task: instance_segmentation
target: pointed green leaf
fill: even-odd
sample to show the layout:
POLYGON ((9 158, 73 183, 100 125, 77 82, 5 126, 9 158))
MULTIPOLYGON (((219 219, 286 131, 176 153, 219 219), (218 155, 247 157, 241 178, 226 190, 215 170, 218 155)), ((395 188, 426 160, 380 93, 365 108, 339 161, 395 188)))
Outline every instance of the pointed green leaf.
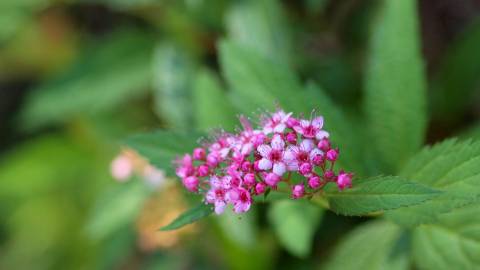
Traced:
POLYGON ((426 123, 426 116, 425 79, 422 60, 420 52, 420 44, 417 17, 417 0, 382 0, 380 4, 378 17, 373 26, 370 48, 370 57, 365 80, 365 109, 369 122, 369 126, 372 136, 372 142, 386 172, 393 173, 411 156, 416 153, 423 143, 426 123))
POLYGON ((168 225, 161 228, 159 229, 162 231, 166 231, 173 230, 177 229, 201 219, 208 216, 212 213, 213 213, 213 209, 212 206, 207 204, 202 203, 197 206, 188 210, 182 214, 174 220, 168 225))
POLYGON ((232 132, 237 122, 237 120, 231 103, 227 96, 227 94, 222 88, 218 80, 213 73, 207 70, 198 73, 195 81, 195 85, 193 93, 194 111, 194 116, 197 127, 202 130, 206 130, 214 128, 221 128, 232 132))
POLYGON ((274 62, 252 49, 229 41, 224 41, 220 43, 220 61, 224 75, 232 89, 232 100, 242 111, 250 114, 260 109, 274 110, 277 102, 284 110, 310 114, 313 108, 306 101, 309 99, 305 96, 305 92, 299 81, 288 67, 274 62))
POLYGON ((414 206, 404 209, 400 209, 387 213, 387 217, 391 218, 398 223, 405 226, 413 226, 418 224, 435 222, 439 214, 450 211, 453 209, 475 202, 480 196, 480 191, 478 187, 480 183, 480 142, 471 143, 471 141, 459 142, 455 140, 449 140, 431 147, 426 148, 408 162, 401 174, 415 182, 443 191, 441 195, 422 205, 414 206))
POLYGON ((153 42, 149 36, 137 31, 123 31, 112 34, 94 46, 86 48, 84 54, 68 69, 64 73, 53 79, 43 83, 27 97, 24 111, 19 115, 25 128, 34 128, 45 124, 62 122, 78 114, 105 112, 128 100, 143 95, 149 90, 148 86, 151 78, 150 61, 152 53, 153 42))
POLYGON ((435 269, 439 270, 462 269, 480 269, 480 231, 480 204, 476 203, 439 216, 438 223, 419 226, 413 233, 413 259, 418 269, 435 269))
POLYGON ((181 156, 186 153, 190 153, 196 146, 201 134, 193 132, 186 133, 182 132, 164 131, 161 130, 153 132, 134 135, 127 139, 125 142, 127 146, 132 148, 145 158, 153 165, 166 171, 170 175, 174 175, 172 164, 175 158, 181 156))
POLYGON ((432 112, 435 118, 441 120, 443 124, 447 121, 456 121, 467 108, 472 105, 478 103, 478 85, 480 82, 479 74, 480 66, 480 54, 477 53, 480 42, 480 19, 476 18, 459 36, 452 44, 451 48, 448 49, 443 57, 432 82, 431 101, 432 112))
POLYGON ((359 269, 380 270, 386 269, 403 270, 409 269, 408 245, 408 236, 402 232, 399 227, 394 224, 378 220, 377 221, 369 222, 360 226, 348 233, 335 249, 331 257, 328 261, 323 269, 330 270, 355 270, 359 269))
POLYGON ((403 178, 394 176, 387 176, 385 177, 380 177, 358 181, 353 181, 353 188, 340 191, 333 185, 327 186, 325 192, 325 196, 329 201, 331 210, 339 214, 346 215, 364 215, 372 212, 388 210, 408 206, 416 205, 431 199, 439 195, 439 192, 426 186, 413 182, 408 181, 403 178))
POLYGON ((323 210, 316 206, 305 200, 283 200, 274 202, 269 208, 268 217, 276 235, 284 248, 294 255, 300 257, 305 257, 309 255, 313 242, 313 237, 316 227, 320 222, 323 215, 323 210))
POLYGON ((87 225, 87 231, 92 238, 97 239, 103 239, 109 236, 113 233, 134 221, 140 211, 143 204, 150 194, 149 190, 143 181, 139 181, 139 179, 135 179, 129 182, 114 187, 103 195, 97 204, 92 214, 91 219, 87 225))
POLYGON ((361 124, 348 117, 330 98, 324 91, 324 90, 313 83, 309 83, 306 88, 307 95, 306 95, 309 106, 317 109, 315 110, 324 117, 325 129, 330 133, 333 143, 341 149, 341 157, 338 162, 339 166, 345 170, 355 172, 355 175, 360 176, 367 175, 368 168, 366 163, 367 159, 365 156, 367 152, 364 148, 366 137, 361 126, 361 124), (352 130, 355 130, 355 135, 352 135, 352 130))
POLYGON ((165 43, 167 44, 161 44, 155 49, 153 71, 153 82, 155 106, 154 108, 158 116, 166 120, 170 127, 175 128, 187 128, 192 126, 192 113, 191 109, 192 99, 192 83, 194 71, 193 64, 186 54, 173 44, 165 43))
POLYGON ((234 2, 226 16, 226 24, 229 38, 239 44, 253 49, 262 55, 278 63, 285 64, 289 63, 291 47, 291 41, 285 17, 278 0, 251 0, 246 1, 234 2))

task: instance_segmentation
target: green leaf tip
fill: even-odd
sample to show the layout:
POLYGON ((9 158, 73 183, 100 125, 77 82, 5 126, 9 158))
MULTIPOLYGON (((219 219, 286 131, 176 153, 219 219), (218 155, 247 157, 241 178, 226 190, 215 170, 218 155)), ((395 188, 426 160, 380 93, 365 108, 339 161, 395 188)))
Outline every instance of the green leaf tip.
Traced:
POLYGON ((182 214, 174 220, 168 225, 160 228, 159 230, 162 231, 169 231, 178 229, 184 226, 192 223, 210 215, 213 211, 213 209, 210 205, 202 203, 197 206, 188 210, 182 214))

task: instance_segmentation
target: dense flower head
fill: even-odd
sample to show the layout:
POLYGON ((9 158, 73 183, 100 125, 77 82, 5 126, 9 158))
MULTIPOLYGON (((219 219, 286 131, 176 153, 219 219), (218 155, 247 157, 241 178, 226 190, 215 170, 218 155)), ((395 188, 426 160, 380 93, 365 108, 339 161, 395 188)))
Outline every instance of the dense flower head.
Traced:
POLYGON ((278 110, 274 113, 262 115, 260 119, 260 126, 255 129, 247 118, 240 116, 240 121, 242 129, 236 133, 221 132, 214 135, 208 142, 179 158, 175 161, 176 171, 186 189, 191 192, 201 193, 205 195, 205 203, 213 205, 216 213, 221 214, 229 204, 235 213, 240 213, 248 211, 253 203, 254 197, 265 193, 269 190, 281 192, 278 187, 281 182, 288 185, 292 200, 314 195, 329 182, 335 182, 340 190, 351 187, 353 175, 342 170, 336 175, 334 166, 339 157, 339 148, 332 148, 328 132, 323 129, 324 119, 320 116, 309 119, 295 118, 292 113, 287 113, 282 110, 278 110))

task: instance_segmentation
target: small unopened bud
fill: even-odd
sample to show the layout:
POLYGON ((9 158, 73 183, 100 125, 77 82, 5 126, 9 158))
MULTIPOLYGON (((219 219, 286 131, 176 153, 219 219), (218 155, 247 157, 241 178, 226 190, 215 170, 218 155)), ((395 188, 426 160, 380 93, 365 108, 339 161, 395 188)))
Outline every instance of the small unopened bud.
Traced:
POLYGON ((321 166, 324 162, 324 156, 322 154, 319 154, 315 155, 312 159, 312 163, 317 166, 321 166))
POLYGON ((204 160, 206 156, 206 152, 205 149, 201 148, 195 148, 193 152, 193 158, 196 160, 204 160))
POLYGON ((325 170, 324 177, 327 181, 331 181, 335 179, 335 173, 331 170, 327 170, 326 172, 325 170))
POLYGON ((203 177, 207 176, 209 173, 209 166, 205 164, 201 164, 203 165, 200 165, 197 169, 198 176, 203 177))
POLYGON ((255 176, 253 173, 249 173, 245 174, 245 175, 243 179, 244 180, 244 184, 248 187, 253 187, 255 184, 256 183, 255 176))
POLYGON ((321 184, 321 180, 319 176, 315 175, 311 176, 308 180, 308 183, 309 187, 313 189, 317 189, 321 184))
POLYGON ((262 194, 266 191, 266 185, 262 182, 260 182, 256 184, 255 188, 255 192, 257 195, 262 194))
POLYGON ((303 184, 297 184, 292 187, 292 195, 293 199, 297 199, 302 198, 305 194, 305 189, 303 184))
POLYGON ((309 163, 304 163, 300 165, 299 170, 300 174, 305 175, 303 176, 308 175, 312 172, 312 168, 313 169, 311 164, 309 163))
POLYGON ((276 186, 281 179, 281 177, 274 173, 269 173, 265 178, 265 183, 270 186, 276 186))
POLYGON ((317 145, 319 149, 325 152, 327 152, 331 147, 330 142, 328 138, 325 138, 321 139, 318 143, 318 145, 317 145))
POLYGON ((338 150, 334 149, 331 149, 327 151, 326 156, 327 160, 332 161, 336 161, 336 160, 338 157, 338 150))
POLYGON ((286 136, 286 141, 291 144, 296 144, 297 142, 297 134, 294 132, 289 132, 286 136))
POLYGON ((184 185, 188 191, 194 192, 198 191, 198 186, 199 182, 197 177, 193 176, 188 176, 190 177, 187 177, 182 180, 184 185))
POLYGON ((337 179, 337 185, 340 190, 342 190, 347 187, 351 187, 353 174, 349 173, 344 173, 346 172, 341 171, 338 176, 337 179))

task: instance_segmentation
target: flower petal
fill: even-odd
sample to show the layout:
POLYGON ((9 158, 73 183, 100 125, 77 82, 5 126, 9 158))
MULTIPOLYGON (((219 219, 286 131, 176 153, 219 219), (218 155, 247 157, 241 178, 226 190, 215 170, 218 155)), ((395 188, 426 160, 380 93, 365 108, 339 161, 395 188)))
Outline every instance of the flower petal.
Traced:
POLYGON ((283 159, 286 161, 292 161, 296 160, 296 156, 299 151, 299 148, 296 146, 289 146, 286 151, 285 151, 283 155, 283 159))
POLYGON ((268 157, 270 153, 272 150, 270 146, 268 145, 261 145, 257 147, 257 151, 259 152, 262 157, 268 157))
POLYGON ((280 123, 276 125, 273 130, 276 133, 281 133, 285 130, 286 126, 284 123, 280 123))
POLYGON ((285 173, 287 168, 286 167, 285 163, 281 162, 276 162, 273 166, 273 173, 275 173, 277 175, 281 176, 285 173))
POLYGON ((310 152, 314 147, 314 143, 313 140, 308 139, 304 139, 301 143, 300 145, 300 149, 301 149, 306 152, 310 152))
POLYGON ((272 162, 269 160, 265 158, 264 158, 260 160, 258 164, 259 169, 264 170, 268 170, 272 168, 272 162))
POLYGON ((272 148, 276 150, 283 150, 285 145, 285 143, 284 141, 279 134, 277 134, 273 136, 271 143, 272 148))
POLYGON ((320 130, 316 132, 315 136, 317 140, 320 140, 324 138, 328 138, 329 137, 329 133, 323 130, 320 130))
POLYGON ((310 152, 309 158, 312 159, 314 158, 312 157, 316 157, 315 156, 320 154, 321 156, 323 153, 323 151, 319 150, 321 149, 316 148, 314 149, 310 152))
POLYGON ((320 129, 323 127, 323 123, 324 121, 322 116, 318 116, 320 117, 317 117, 312 120, 312 124, 315 128, 320 129))
POLYGON ((216 201, 215 202, 215 208, 214 210, 217 215, 219 215, 223 213, 226 207, 226 203, 223 201, 218 200, 216 201))

